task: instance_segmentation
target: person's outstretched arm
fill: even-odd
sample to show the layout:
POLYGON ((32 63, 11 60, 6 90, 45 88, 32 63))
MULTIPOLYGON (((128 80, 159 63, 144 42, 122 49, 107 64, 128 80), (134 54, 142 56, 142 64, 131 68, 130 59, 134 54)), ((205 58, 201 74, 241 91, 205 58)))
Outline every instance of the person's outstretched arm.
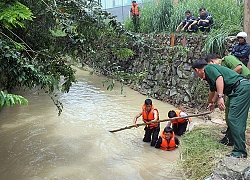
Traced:
POLYGON ((178 32, 180 27, 183 25, 183 22, 182 22, 177 26, 176 31, 177 32, 178 32))
POLYGON ((133 122, 134 122, 135 127, 138 127, 136 123, 138 118, 142 115, 142 112, 140 112, 140 113, 136 115, 133 122))

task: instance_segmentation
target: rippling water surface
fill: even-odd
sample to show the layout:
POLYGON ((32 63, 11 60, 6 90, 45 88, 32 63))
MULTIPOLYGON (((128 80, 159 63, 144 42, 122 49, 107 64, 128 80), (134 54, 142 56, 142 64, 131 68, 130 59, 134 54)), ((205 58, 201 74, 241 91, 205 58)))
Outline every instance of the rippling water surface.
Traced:
MULTIPOLYGON (((94 75, 89 75, 87 71, 77 70, 77 76, 78 82, 74 84, 69 93, 60 95, 59 100, 63 103, 64 107, 61 116, 57 116, 57 111, 49 96, 43 93, 36 91, 31 91, 19 92, 29 100, 29 106, 17 106, 4 108, 0 113, 0 180, 26 180, 55 179, 66 180, 70 179, 83 180, 87 179, 92 180, 102 179, 109 180, 118 179, 131 180, 136 179, 140 180, 163 179, 180 179, 180 172, 175 167, 176 162, 179 157, 179 151, 166 152, 152 147, 147 143, 141 142, 144 132, 142 127, 125 130, 110 134, 109 130, 118 129, 132 124, 134 116, 140 112, 142 104, 147 97, 142 95, 126 87, 121 95, 118 83, 113 91, 108 91, 102 86, 102 82, 105 78, 94 75)), ((160 112, 160 119, 167 119, 167 112, 175 107, 153 99, 153 103, 160 112)), ((162 131, 166 123, 161 123, 161 129, 162 131)), ((139 118, 138 123, 143 122, 139 118)))

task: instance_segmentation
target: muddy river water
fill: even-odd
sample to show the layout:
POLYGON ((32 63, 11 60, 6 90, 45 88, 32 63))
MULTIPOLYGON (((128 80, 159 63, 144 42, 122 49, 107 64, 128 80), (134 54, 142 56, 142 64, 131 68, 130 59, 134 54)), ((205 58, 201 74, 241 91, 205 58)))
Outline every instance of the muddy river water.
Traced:
MULTIPOLYGON (((95 180, 99 179, 110 180, 136 180, 181 179, 180 171, 175 166, 179 157, 179 150, 168 152, 153 148, 147 143, 142 142, 144 132, 143 127, 129 129, 110 134, 109 130, 118 129, 132 124, 134 116, 140 112, 142 104, 147 97, 142 95, 124 86, 124 93, 120 95, 120 87, 118 82, 114 90, 108 91, 102 85, 102 81, 106 79, 95 75, 91 75, 86 71, 78 70, 76 75, 78 82, 74 84, 69 93, 59 95, 59 100, 63 103, 64 107, 62 114, 58 117, 56 108, 49 96, 41 92, 35 91, 25 91, 19 93, 29 100, 29 106, 22 106, 6 107, 0 111, 0 179, 3 180, 72 180, 95 180)), ((171 105, 153 99, 153 103, 160 113, 160 119, 166 119, 168 111, 175 108, 171 105)), ((165 122, 161 124, 161 130, 164 130, 165 122)), ((138 123, 142 122, 140 117, 138 123)))

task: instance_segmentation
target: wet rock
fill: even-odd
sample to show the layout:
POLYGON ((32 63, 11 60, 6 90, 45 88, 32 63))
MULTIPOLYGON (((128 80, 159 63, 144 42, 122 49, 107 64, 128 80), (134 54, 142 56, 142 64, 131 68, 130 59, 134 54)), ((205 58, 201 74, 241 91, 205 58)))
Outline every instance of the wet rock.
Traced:
POLYGON ((183 72, 178 69, 180 68, 177 68, 177 71, 176 71, 179 78, 182 78, 183 77, 182 73, 183 72))
POLYGON ((170 89, 170 97, 176 95, 177 94, 177 90, 176 89, 172 89, 171 91, 170 89))
POLYGON ((185 96, 183 100, 185 102, 189 102, 190 100, 188 96, 185 96))
POLYGON ((172 67, 172 74, 173 76, 177 74, 176 69, 173 65, 172 67))
POLYGON ((171 82, 172 86, 176 86, 177 83, 175 79, 173 77, 172 80, 172 84, 171 82))
POLYGON ((231 158, 226 158, 222 161, 220 161, 214 171, 211 176, 205 179, 206 180, 250 180, 250 162, 245 159, 239 158, 239 159, 229 157, 231 158))

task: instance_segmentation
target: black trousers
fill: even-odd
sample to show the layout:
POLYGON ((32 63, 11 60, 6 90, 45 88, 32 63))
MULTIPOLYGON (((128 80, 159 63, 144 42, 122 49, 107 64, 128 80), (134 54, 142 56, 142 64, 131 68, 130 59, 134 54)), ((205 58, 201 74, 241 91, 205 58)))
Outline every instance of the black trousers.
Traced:
POLYGON ((205 22, 201 22, 198 26, 198 28, 201 30, 199 31, 205 32, 203 31, 210 32, 210 27, 211 25, 210 24, 205 22))
POLYGON ((143 137, 143 142, 151 142, 150 146, 151 144, 151 146, 155 146, 156 141, 157 141, 160 129, 160 125, 159 123, 158 127, 157 127, 150 129, 148 128, 150 127, 145 126, 144 131, 145 129, 144 139, 143 137), (151 137, 152 135, 152 139, 151 137))
POLYGON ((188 122, 184 122, 186 123, 173 123, 172 126, 174 133, 179 136, 183 135, 186 131, 187 125, 188 122))

